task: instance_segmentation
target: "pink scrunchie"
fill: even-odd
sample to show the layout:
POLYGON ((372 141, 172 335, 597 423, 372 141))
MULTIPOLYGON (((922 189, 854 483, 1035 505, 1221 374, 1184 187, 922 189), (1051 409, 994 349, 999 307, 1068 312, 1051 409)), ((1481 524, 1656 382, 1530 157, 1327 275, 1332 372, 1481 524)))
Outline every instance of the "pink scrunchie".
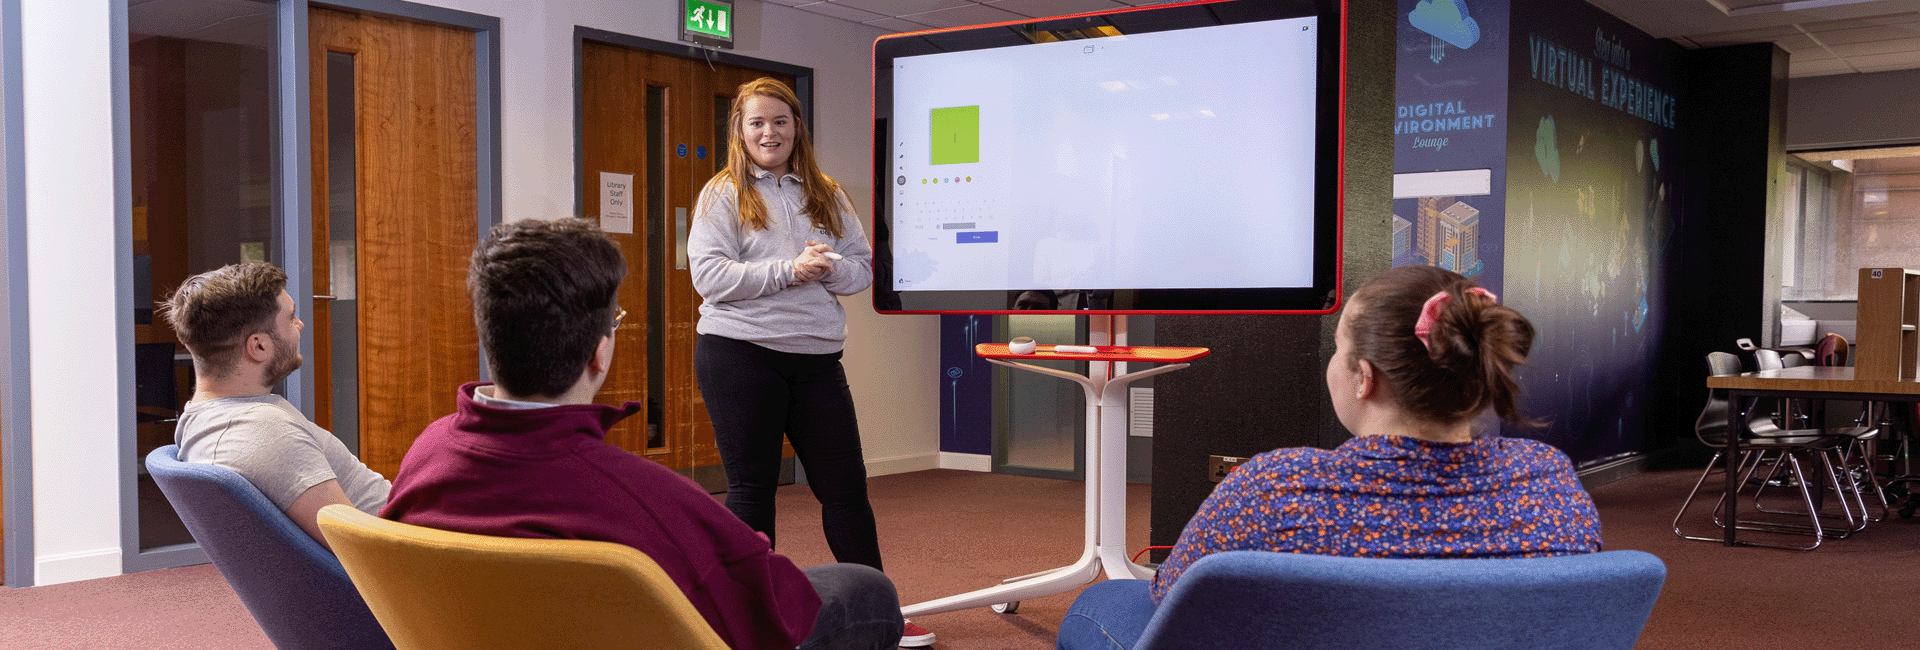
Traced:
MULTIPOLYGON (((1432 327, 1439 317, 1440 309, 1451 297, 1449 292, 1442 290, 1425 301, 1418 319, 1414 327, 1414 335, 1427 349, 1431 351, 1430 332, 1432 327)), ((1481 287, 1473 287, 1463 291, 1464 293, 1484 295, 1497 303, 1498 299, 1495 294, 1481 287)))

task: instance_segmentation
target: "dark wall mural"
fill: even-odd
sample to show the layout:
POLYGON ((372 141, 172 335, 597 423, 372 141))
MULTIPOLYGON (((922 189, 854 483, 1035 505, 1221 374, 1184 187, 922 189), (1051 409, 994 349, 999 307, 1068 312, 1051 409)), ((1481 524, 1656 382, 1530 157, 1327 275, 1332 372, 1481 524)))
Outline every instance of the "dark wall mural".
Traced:
POLYGON ((1578 464, 1591 465, 1639 451, 1666 305, 1659 262, 1668 243, 1679 200, 1677 102, 1673 99, 1681 49, 1665 40, 1654 39, 1584 3, 1555 0, 1512 0, 1506 147, 1505 300, 1527 314, 1540 333, 1523 378, 1529 412, 1550 419, 1546 428, 1506 433, 1542 439, 1564 449, 1578 464))
POLYGON ((1540 332, 1523 378, 1526 412, 1548 423, 1535 429, 1503 428, 1504 435, 1541 439, 1564 449, 1579 465, 1592 466, 1645 450, 1641 439, 1665 306, 1659 260, 1669 240, 1678 199, 1675 81, 1681 49, 1652 38, 1585 3, 1560 0, 1399 0, 1393 265, 1424 264, 1446 267, 1474 279, 1528 316, 1540 332))

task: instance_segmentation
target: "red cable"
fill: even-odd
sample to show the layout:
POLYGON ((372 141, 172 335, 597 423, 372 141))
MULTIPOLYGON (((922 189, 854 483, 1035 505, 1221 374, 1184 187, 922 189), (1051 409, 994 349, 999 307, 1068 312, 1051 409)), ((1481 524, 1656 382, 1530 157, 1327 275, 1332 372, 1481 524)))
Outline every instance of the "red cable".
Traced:
POLYGON ((1149 546, 1142 549, 1133 556, 1130 561, 1137 562, 1138 559, 1148 551, 1158 549, 1171 549, 1173 546, 1149 546))

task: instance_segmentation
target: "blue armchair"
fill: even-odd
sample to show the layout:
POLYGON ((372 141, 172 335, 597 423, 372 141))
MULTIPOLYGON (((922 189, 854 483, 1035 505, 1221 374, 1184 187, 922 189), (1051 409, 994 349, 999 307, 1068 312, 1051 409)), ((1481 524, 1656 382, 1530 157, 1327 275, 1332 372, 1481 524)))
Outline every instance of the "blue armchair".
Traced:
POLYGON ((1193 648, 1286 649, 1346 648, 1393 649, 1631 649, 1643 629, 1664 581, 1666 568, 1659 558, 1641 551, 1614 551, 1583 555, 1521 559, 1423 560, 1351 558, 1234 550, 1207 556, 1192 564, 1156 610, 1146 596, 1146 581, 1115 580, 1093 585, 1078 598, 1062 624, 1061 649, 1088 650, 1092 647, 1161 650, 1193 648), (1091 621, 1115 610, 1152 611, 1137 636, 1123 625, 1100 628, 1091 621))
POLYGON ((178 461, 176 445, 166 445, 147 454, 145 466, 184 523, 278 650, 390 650, 394 647, 352 583, 340 562, 292 521, 245 478, 225 467, 178 461))

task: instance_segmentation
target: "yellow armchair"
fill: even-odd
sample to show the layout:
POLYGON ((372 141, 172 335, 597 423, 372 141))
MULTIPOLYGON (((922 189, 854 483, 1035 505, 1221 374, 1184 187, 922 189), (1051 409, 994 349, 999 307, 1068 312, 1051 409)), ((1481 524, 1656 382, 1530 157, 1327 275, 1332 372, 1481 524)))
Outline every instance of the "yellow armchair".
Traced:
POLYGON ((356 587, 399 650, 524 650, 534 648, 600 649, 623 648, 726 650, 727 646, 658 565, 638 550, 611 542, 496 537, 445 531, 381 519, 344 505, 331 505, 320 510, 319 526, 356 587))

